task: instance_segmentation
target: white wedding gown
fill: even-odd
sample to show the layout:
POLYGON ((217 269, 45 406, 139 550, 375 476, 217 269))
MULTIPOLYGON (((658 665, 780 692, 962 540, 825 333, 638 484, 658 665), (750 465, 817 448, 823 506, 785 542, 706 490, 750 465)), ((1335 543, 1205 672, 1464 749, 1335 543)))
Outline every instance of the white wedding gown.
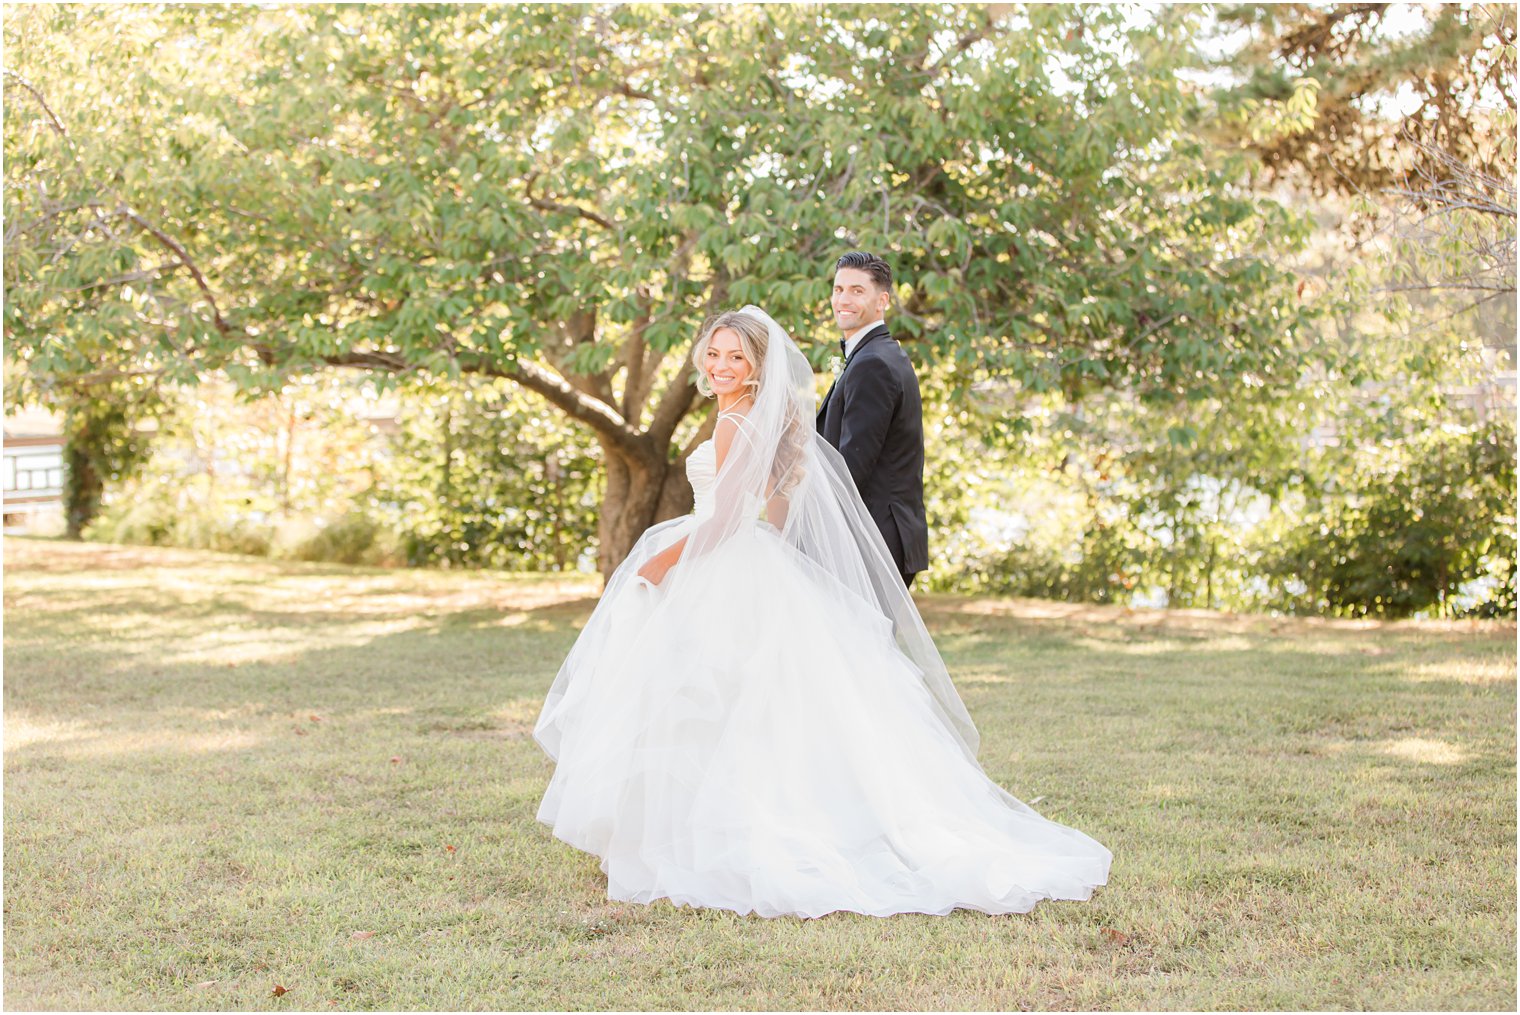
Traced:
MULTIPOLYGON (((1087 835, 1043 818, 990 781, 962 743, 937 718, 917 667, 899 651, 888 619, 788 547, 767 524, 759 523, 710 553, 678 564, 682 579, 652 590, 629 582, 605 595, 565 663, 534 733, 557 765, 537 815, 561 840, 601 857, 609 898, 646 903, 656 899, 746 913, 814 917, 840 910, 878 916, 909 912, 943 914, 960 907, 995 914, 1027 911, 1043 899, 1085 899, 1107 879, 1111 853, 1087 835)), ((671 544, 713 509, 714 452, 711 440, 691 453, 686 467, 698 502, 693 516, 656 526, 641 541, 644 552, 671 544)))

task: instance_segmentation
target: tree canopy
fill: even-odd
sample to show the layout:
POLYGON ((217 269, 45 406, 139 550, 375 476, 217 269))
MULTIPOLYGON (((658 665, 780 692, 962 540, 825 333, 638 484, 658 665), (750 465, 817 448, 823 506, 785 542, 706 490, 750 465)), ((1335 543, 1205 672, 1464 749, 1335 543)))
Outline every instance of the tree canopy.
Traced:
POLYGON ((1448 176, 1442 155, 1489 176, 1510 179, 1514 166, 1516 12, 1513 4, 1255 3, 1220 7, 1217 67, 1227 69, 1232 80, 1216 96, 1229 114, 1219 122, 1257 156, 1272 177, 1296 171, 1317 190, 1350 193, 1370 192, 1401 185, 1411 176, 1448 176))
POLYGON ((40 7, 6 14, 6 339, 28 382, 20 397, 51 398, 58 383, 186 381, 218 369, 251 388, 334 365, 371 371, 380 382, 476 374, 512 380, 597 437, 607 472, 599 562, 608 571, 647 525, 690 505, 681 465, 704 419, 684 352, 706 314, 748 302, 763 303, 822 363, 833 344, 823 316, 834 258, 852 246, 883 252, 899 277, 894 325, 924 360, 957 363, 959 383, 990 376, 1075 395, 1122 385, 1164 403, 1248 382, 1287 384, 1297 375, 1294 289, 1271 257, 1303 234, 1283 208, 1242 186, 1248 165, 1212 150, 1195 129, 1201 99, 1175 72, 1193 59, 1199 12, 1169 8, 1143 24, 1110 7, 684 5, 517 5, 481 7, 40 7))

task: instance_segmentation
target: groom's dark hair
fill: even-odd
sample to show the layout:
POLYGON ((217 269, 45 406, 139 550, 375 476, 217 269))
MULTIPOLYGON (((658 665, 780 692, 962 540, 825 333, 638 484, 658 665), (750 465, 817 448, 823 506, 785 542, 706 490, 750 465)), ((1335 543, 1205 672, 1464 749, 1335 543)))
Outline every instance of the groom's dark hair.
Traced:
POLYGON ((849 268, 861 270, 869 274, 878 289, 891 293, 892 279, 891 269, 886 261, 874 254, 862 251, 850 251, 841 256, 836 263, 836 269, 849 268))

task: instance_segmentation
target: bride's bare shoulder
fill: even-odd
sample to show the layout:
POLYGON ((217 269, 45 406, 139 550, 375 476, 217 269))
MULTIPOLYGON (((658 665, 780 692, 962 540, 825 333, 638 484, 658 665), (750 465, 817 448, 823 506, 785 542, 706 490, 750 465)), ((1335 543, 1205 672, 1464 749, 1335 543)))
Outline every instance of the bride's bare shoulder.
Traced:
POLYGON ((713 441, 720 460, 725 456, 736 435, 742 435, 748 443, 753 443, 755 438, 755 423, 748 418, 748 406, 718 413, 713 436, 713 441))

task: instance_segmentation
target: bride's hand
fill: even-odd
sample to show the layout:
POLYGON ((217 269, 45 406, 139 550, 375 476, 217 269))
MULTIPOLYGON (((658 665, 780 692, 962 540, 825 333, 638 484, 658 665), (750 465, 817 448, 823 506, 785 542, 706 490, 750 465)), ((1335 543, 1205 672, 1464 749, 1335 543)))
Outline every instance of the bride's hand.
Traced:
POLYGON ((645 579, 653 585, 658 586, 669 572, 671 566, 663 561, 660 557, 656 556, 643 566, 638 572, 638 576, 645 579))

